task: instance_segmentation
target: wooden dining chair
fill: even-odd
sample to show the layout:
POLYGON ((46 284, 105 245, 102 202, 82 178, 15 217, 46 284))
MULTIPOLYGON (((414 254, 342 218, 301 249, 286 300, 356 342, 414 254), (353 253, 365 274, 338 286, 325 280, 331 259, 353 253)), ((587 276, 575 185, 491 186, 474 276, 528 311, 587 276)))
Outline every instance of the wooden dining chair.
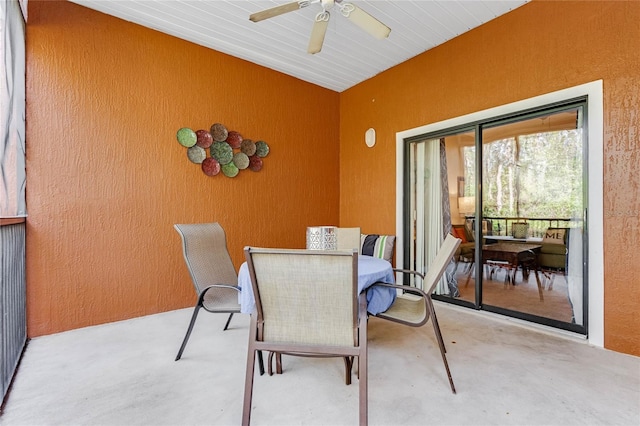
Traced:
POLYGON ((450 385, 452 392, 456 393, 452 377, 445 354, 446 350, 431 297, 434 290, 452 259, 461 241, 449 233, 444 240, 434 259, 429 266, 425 274, 416 271, 404 269, 394 269, 398 272, 419 277, 422 281, 424 290, 412 286, 383 283, 377 283, 373 286, 383 286, 397 289, 401 292, 389 309, 384 312, 378 313, 375 317, 413 327, 419 327, 425 325, 431 317, 432 323, 450 385))
POLYGON ((359 412, 360 424, 367 424, 368 403, 367 398, 367 325, 366 294, 358 292, 358 250, 343 251, 292 250, 246 247, 245 251, 256 307, 251 319, 246 371, 242 425, 248 425, 251 417, 255 358, 260 350, 302 356, 324 356, 357 359, 359 383, 359 412))

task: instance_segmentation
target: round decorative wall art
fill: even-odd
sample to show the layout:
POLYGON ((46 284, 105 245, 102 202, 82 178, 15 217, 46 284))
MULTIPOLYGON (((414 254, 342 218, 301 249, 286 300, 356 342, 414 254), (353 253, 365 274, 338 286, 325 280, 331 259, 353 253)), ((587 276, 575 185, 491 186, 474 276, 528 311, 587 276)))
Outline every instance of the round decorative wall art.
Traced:
POLYGON ((182 128, 178 130, 177 135, 178 142, 183 146, 189 148, 196 144, 197 140, 196 133, 192 130, 188 128, 182 128))
POLYGON ((208 131, 203 129, 194 131, 189 128, 182 128, 177 131, 177 140, 181 146, 187 148, 187 157, 192 163, 199 164, 204 174, 208 176, 215 176, 221 173, 230 178, 237 176, 241 170, 250 170, 258 173, 263 167, 263 158, 269 154, 270 149, 268 144, 262 140, 255 142, 250 139, 246 139, 237 131, 229 131, 222 123, 214 123, 208 131))

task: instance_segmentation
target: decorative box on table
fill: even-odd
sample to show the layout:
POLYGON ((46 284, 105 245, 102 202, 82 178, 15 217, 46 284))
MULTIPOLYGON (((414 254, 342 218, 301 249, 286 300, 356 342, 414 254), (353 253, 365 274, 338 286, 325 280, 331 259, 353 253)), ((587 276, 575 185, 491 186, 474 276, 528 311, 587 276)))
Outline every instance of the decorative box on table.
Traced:
POLYGON ((310 250, 337 250, 336 226, 316 226, 314 227, 308 227, 306 235, 306 248, 310 250))

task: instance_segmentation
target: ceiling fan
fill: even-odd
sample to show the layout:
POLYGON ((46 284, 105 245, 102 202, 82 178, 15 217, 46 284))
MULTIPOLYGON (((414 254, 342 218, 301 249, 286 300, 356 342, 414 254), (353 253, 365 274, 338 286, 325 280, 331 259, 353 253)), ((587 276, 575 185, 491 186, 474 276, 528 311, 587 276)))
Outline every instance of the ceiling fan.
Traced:
POLYGON ((320 4, 323 10, 316 15, 309 42, 307 53, 314 54, 320 52, 322 47, 325 35, 327 30, 330 17, 330 11, 335 5, 341 14, 376 38, 383 39, 389 36, 391 29, 368 13, 351 3, 341 0, 301 0, 278 6, 250 15, 249 19, 254 22, 257 22, 307 7, 312 4, 320 4))

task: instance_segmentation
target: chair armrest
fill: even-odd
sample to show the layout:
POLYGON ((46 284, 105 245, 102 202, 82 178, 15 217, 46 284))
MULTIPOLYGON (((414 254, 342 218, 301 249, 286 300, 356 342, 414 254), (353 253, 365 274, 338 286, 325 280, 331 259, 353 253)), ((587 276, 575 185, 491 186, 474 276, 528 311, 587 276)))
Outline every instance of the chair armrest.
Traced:
POLYGON ((420 289, 413 287, 402 285, 383 283, 375 283, 374 286, 380 286, 392 288, 411 294, 418 298, 412 299, 400 295, 389 309, 384 312, 377 313, 376 317, 406 325, 413 327, 418 327, 424 325, 428 320, 433 309, 431 305, 431 301, 430 296, 420 289))
MULTIPOLYGON (((418 288, 405 285, 392 284, 388 283, 378 282, 373 284, 370 288, 376 286, 381 286, 385 287, 392 288, 403 291, 403 292, 408 293, 414 294, 424 298, 428 298, 430 296, 422 290, 418 288)), ((420 275, 420 273, 416 273, 420 275)))
POLYGON ((240 288, 236 286, 225 284, 214 284, 208 286, 202 290, 198 297, 198 303, 201 304, 204 300, 205 296, 209 290, 216 288, 223 288, 237 291, 238 293, 242 292, 240 288))
MULTIPOLYGON (((424 280, 425 275, 424 274, 414 270, 411 270, 399 268, 393 268, 394 273, 401 273, 407 275, 412 275, 420 277, 420 278, 423 282, 424 280)), ((409 287, 411 286, 403 285, 404 288, 409 287)))
POLYGON ((212 284, 203 289, 201 293, 202 294, 206 293, 209 290, 213 288, 224 288, 236 290, 237 292, 241 291, 240 287, 229 284, 212 284))

